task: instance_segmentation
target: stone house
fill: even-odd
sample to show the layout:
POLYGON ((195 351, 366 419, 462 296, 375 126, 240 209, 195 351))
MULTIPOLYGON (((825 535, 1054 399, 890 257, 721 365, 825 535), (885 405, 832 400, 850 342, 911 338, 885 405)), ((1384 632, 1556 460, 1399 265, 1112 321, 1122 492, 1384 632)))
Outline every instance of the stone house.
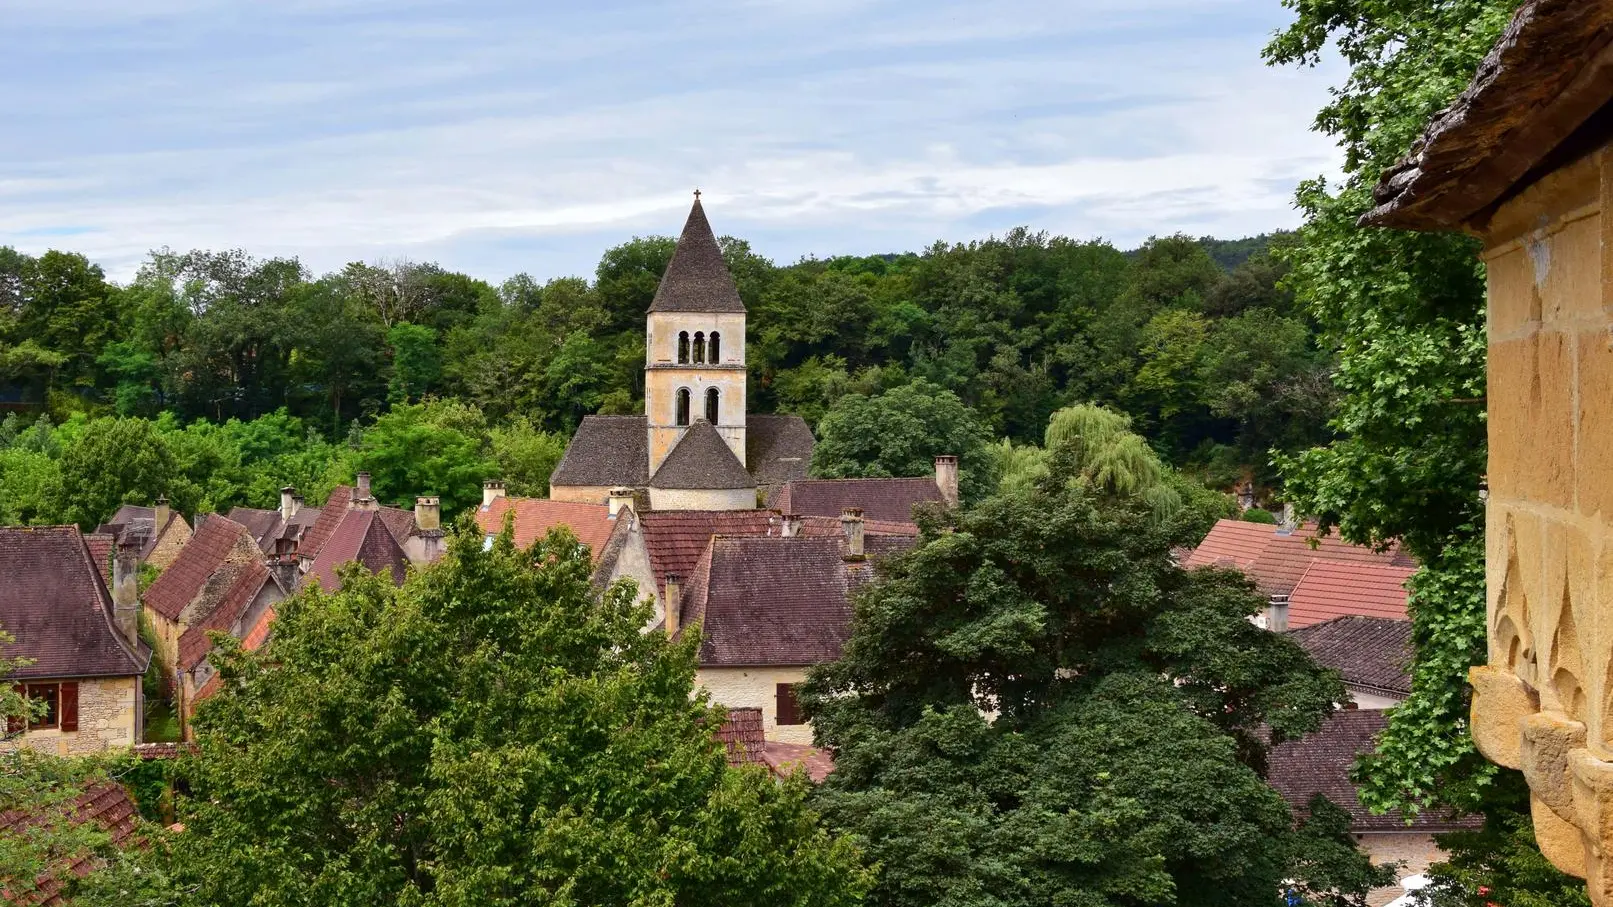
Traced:
POLYGON ((1613 3, 1607 0, 1526 0, 1463 94, 1431 122, 1406 159, 1386 171, 1363 223, 1399 229, 1466 232, 1480 239, 1488 275, 1488 485, 1486 545, 1489 663, 1474 670, 1473 735, 1484 756, 1523 771, 1531 789, 1535 835, 1545 856, 1566 872, 1585 877, 1593 904, 1613 906, 1613 869, 1604 856, 1613 846, 1613 548, 1613 255, 1613 214, 1606 209, 1613 194, 1613 3))
POLYGON ((192 535, 192 528, 182 515, 172 509, 166 497, 159 497, 153 506, 124 505, 117 510, 110 520, 97 528, 96 533, 112 536, 116 545, 129 544, 136 546, 142 564, 148 563, 160 570, 165 569, 176 559, 180 550, 192 535))
POLYGON ((310 566, 303 583, 332 593, 341 587, 339 570, 349 563, 357 563, 369 572, 388 576, 398 586, 405 580, 410 560, 382 512, 360 504, 345 514, 310 566))
POLYGON ((10 720, 0 749, 22 746, 57 755, 87 754, 135 745, 143 732, 142 678, 150 662, 151 650, 139 641, 140 606, 136 581, 138 547, 131 543, 122 547, 115 568, 116 600, 79 529, 69 526, 0 529, 0 625, 15 641, 0 648, 0 658, 30 660, 5 679, 48 706, 47 714, 30 722, 10 720))

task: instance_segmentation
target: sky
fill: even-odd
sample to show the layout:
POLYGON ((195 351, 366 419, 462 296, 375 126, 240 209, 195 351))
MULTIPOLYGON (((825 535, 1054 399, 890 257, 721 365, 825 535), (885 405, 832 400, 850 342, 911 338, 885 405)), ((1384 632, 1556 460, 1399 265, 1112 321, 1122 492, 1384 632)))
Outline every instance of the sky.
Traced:
POLYGON ((1178 232, 1233 238, 1297 225, 1291 194, 1299 180, 1338 172, 1338 151, 1309 126, 1341 72, 1331 62, 1313 70, 1267 68, 1259 50, 1288 17, 1278 0, 674 0, 667 2, 324 0, 0 0, 0 242, 34 254, 53 247, 86 253, 117 280, 129 280, 150 249, 244 249, 256 256, 295 256, 317 274, 354 262, 431 261, 496 282, 521 271, 539 278, 591 274, 603 250, 637 235, 677 233, 697 186, 716 232, 741 237, 773 261, 909 250, 982 238, 1018 226, 1133 246, 1151 236, 1178 232))

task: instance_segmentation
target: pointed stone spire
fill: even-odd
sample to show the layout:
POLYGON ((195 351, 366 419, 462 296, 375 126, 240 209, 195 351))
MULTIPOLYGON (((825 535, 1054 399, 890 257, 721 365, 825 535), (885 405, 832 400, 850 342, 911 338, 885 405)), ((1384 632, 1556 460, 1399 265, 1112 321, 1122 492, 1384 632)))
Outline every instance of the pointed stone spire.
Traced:
POLYGON ((703 209, 697 189, 693 205, 671 260, 662 278, 649 310, 655 312, 742 313, 745 309, 703 209))

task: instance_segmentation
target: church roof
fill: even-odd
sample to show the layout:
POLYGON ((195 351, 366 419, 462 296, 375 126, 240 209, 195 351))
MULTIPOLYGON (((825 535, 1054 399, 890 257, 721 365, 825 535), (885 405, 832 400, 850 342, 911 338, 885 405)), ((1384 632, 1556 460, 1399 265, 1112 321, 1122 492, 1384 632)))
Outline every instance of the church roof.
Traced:
POLYGON ((800 416, 785 414, 749 414, 746 421, 747 465, 759 486, 775 486, 806 478, 815 445, 815 439, 811 429, 800 416))
POLYGON ((743 313, 745 309, 697 195, 676 247, 650 306, 649 312, 743 313))
POLYGON ((559 464, 551 475, 551 486, 613 486, 644 487, 648 482, 647 422, 643 415, 610 416, 595 415, 584 417, 559 464))
POLYGON ((715 428, 702 418, 691 426, 663 461, 650 482, 650 487, 665 489, 725 489, 756 488, 756 481, 746 470, 715 428))

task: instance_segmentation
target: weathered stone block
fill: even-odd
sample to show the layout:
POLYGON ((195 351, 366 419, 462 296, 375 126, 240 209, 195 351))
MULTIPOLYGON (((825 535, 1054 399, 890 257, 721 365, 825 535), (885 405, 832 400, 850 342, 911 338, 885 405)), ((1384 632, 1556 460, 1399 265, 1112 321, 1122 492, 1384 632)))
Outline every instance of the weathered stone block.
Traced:
POLYGON ((1488 290, 1491 303, 1488 309, 1488 328, 1491 338, 1512 339, 1521 332, 1538 327, 1543 304, 1539 288, 1535 281, 1535 272, 1525 248, 1517 246, 1487 261, 1488 290))
POLYGON ((1471 706, 1471 728, 1478 749, 1490 761, 1512 769, 1521 769, 1523 765, 1521 751, 1524 719, 1535 713, 1537 706, 1527 688, 1517 676, 1509 672, 1488 666, 1476 666, 1470 670, 1469 679, 1474 691, 1471 706))
POLYGON ((1537 279, 1543 269, 1545 280, 1540 292, 1543 298, 1543 322, 1562 324, 1582 319, 1597 320, 1602 317, 1601 256, 1601 217, 1592 214, 1569 223, 1546 241, 1544 269, 1536 259, 1537 279))

